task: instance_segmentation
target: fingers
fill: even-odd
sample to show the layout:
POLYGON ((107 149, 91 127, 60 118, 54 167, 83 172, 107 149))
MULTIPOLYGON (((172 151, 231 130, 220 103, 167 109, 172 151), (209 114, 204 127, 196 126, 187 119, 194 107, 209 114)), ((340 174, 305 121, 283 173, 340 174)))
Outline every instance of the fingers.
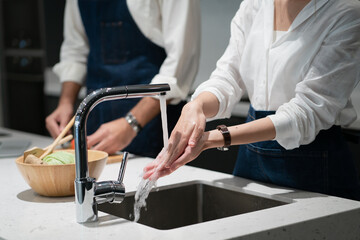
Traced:
POLYGON ((182 131, 176 130, 173 131, 169 140, 169 144, 167 149, 163 156, 164 162, 164 166, 167 168, 171 167, 170 166, 183 152, 188 143, 190 137, 193 130, 194 125, 193 125, 189 127, 186 127, 188 126, 183 127, 182 131))
POLYGON ((154 172, 149 178, 151 180, 156 180, 160 178, 171 174, 173 171, 170 169, 164 168, 166 169, 162 169, 164 170, 154 172))
POLYGON ((169 168, 173 161, 179 154, 179 149, 181 149, 183 144, 180 143, 179 140, 176 140, 176 144, 172 143, 169 143, 168 148, 166 152, 163 157, 163 164, 165 168, 169 168), (176 147, 173 146, 175 145, 176 147))
POLYGON ((67 125, 70 120, 70 118, 63 116, 60 117, 60 121, 59 128, 61 132, 67 125))
POLYGON ((204 126, 198 125, 196 124, 194 127, 192 134, 188 142, 188 145, 191 147, 195 147, 201 138, 204 132, 205 128, 204 126))
POLYGON ((167 149, 165 148, 163 148, 161 152, 158 155, 155 160, 154 160, 145 166, 143 170, 143 178, 146 179, 150 178, 153 175, 152 179, 154 179, 154 175, 155 177, 154 173, 158 172, 164 169, 167 169, 164 167, 164 163, 163 158, 167 149))
POLYGON ((143 170, 144 173, 150 172, 153 173, 154 171, 164 167, 163 164, 164 163, 162 159, 162 154, 165 150, 164 151, 164 147, 161 152, 158 155, 155 160, 154 160, 145 166, 143 170))
POLYGON ((57 122, 53 119, 46 118, 46 127, 50 134, 52 138, 56 138, 60 133, 61 131, 59 126, 57 122))
POLYGON ((58 136, 68 123, 72 116, 73 112, 73 106, 70 104, 62 104, 64 105, 59 105, 46 119, 45 121, 46 127, 52 137, 55 138, 58 136))
POLYGON ((172 173, 172 170, 168 168, 165 168, 161 170, 152 169, 154 170, 146 172, 143 175, 143 179, 156 180, 160 178, 161 177, 167 176, 168 175, 172 173))
POLYGON ((202 152, 201 147, 197 146, 196 148, 190 147, 192 146, 187 146, 183 154, 177 159, 173 163, 170 167, 171 172, 175 171, 176 170, 180 167, 193 160, 202 152))
POLYGON ((143 179, 149 179, 151 176, 152 175, 154 174, 155 170, 156 169, 152 169, 150 170, 144 171, 143 175, 143 179))
POLYGON ((136 135, 133 130, 128 124, 125 119, 121 118, 122 119, 117 119, 107 123, 101 125, 99 129, 94 133, 92 135, 88 136, 87 141, 88 147, 97 150, 105 151, 111 154, 123 149, 130 144, 133 139, 136 135))
POLYGON ((109 139, 104 131, 98 130, 93 134, 89 136, 87 140, 88 144, 88 148, 92 148, 94 150, 104 151, 108 153, 109 154, 113 154, 118 151, 115 144, 114 143, 111 139, 110 137, 109 139))
POLYGON ((70 119, 70 118, 67 117, 62 115, 57 115, 59 114, 55 113, 46 118, 46 127, 53 138, 56 138, 61 132, 65 127, 70 119))
POLYGON ((197 146, 200 140, 204 133, 205 123, 204 125, 193 122, 191 125, 191 127, 187 127, 187 131, 185 131, 185 134, 178 133, 179 136, 175 136, 170 139, 173 139, 169 145, 167 153, 167 157, 163 157, 166 159, 165 167, 169 168, 176 159, 177 159, 184 154, 185 149, 189 146, 193 148, 197 146))
POLYGON ((88 148, 92 148, 97 144, 101 142, 101 141, 105 136, 104 132, 100 129, 99 129, 91 135, 87 137, 87 142, 88 148))
POLYGON ((143 171, 145 172, 149 172, 153 171, 157 168, 158 164, 157 163, 153 163, 153 162, 149 164, 144 167, 143 171))
POLYGON ((92 145, 88 144, 88 148, 90 149, 90 148, 94 150, 103 151, 107 152, 109 154, 113 154, 117 152, 118 150, 116 146, 116 145, 113 144, 113 142, 106 138, 102 139, 98 142, 96 142, 93 144, 92 145))
MULTIPOLYGON (((182 155, 177 159, 168 167, 166 167, 162 165, 163 161, 159 158, 148 164, 144 169, 143 178, 145 179, 156 180, 159 178, 170 174, 182 166, 196 158, 201 152, 201 146, 196 148, 190 147, 192 146, 187 146, 184 151, 182 155)), ((161 156, 164 157, 164 155, 161 156)))
POLYGON ((91 148, 94 150, 105 151, 109 153, 110 154, 108 151, 110 151, 110 148, 108 148, 108 143, 105 139, 101 141, 96 144, 91 146, 91 147, 89 145, 89 148, 91 148))
POLYGON ((150 163, 145 166, 143 170, 145 172, 151 171, 155 169, 161 165, 163 163, 162 158, 163 155, 162 154, 164 151, 164 147, 163 149, 156 158, 155 160, 154 160, 150 163))
POLYGON ((169 139, 169 143, 166 150, 162 154, 163 156, 161 157, 163 164, 164 168, 170 168, 174 161, 180 157, 183 153, 185 149, 188 145, 195 147, 201 137, 205 127, 206 118, 202 111, 202 109, 200 105, 193 103, 189 103, 184 106, 181 115, 169 139))

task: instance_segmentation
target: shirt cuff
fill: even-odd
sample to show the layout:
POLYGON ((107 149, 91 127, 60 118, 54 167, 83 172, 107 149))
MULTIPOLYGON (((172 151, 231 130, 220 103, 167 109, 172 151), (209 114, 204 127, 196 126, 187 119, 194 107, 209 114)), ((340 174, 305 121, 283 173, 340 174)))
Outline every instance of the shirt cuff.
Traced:
POLYGON ((170 88, 170 91, 166 93, 166 99, 172 99, 170 102, 170 104, 176 104, 180 102, 181 100, 185 100, 187 96, 188 92, 188 90, 183 90, 178 86, 176 78, 157 74, 152 80, 150 84, 169 84, 170 88))
POLYGON ((215 95, 217 98, 219 102, 219 108, 218 113, 214 116, 205 120, 210 121, 218 119, 229 118, 231 115, 231 110, 229 111, 227 111, 226 100, 225 98, 217 88, 213 87, 207 87, 205 91, 205 88, 203 91, 201 88, 197 88, 193 95, 191 96, 191 100, 195 99, 197 96, 203 92, 209 92, 215 95))
POLYGON ((81 85, 85 82, 86 73, 87 69, 86 65, 81 63, 73 62, 62 61, 54 66, 53 69, 54 73, 59 77, 61 83, 68 81, 70 81, 78 83, 81 85))
POLYGON ((274 125, 276 132, 276 136, 274 140, 275 140, 283 147, 288 150, 296 148, 300 146, 299 142, 301 137, 299 132, 295 129, 298 129, 295 122, 292 122, 291 120, 285 113, 281 112, 276 112, 276 114, 267 116, 270 118, 274 125))

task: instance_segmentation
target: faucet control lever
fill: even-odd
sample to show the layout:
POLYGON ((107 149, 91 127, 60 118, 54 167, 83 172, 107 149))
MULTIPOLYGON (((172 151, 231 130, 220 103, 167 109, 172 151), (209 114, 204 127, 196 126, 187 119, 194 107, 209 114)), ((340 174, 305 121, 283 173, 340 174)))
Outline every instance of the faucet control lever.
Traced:
POLYGON ((124 152, 119 172, 118 180, 116 181, 108 181, 96 182, 95 185, 95 191, 94 189, 95 195, 95 200, 97 204, 101 204, 106 202, 113 203, 121 203, 123 200, 125 196, 125 187, 123 183, 123 179, 126 167, 128 156, 128 152, 124 152))
POLYGON ((122 183, 123 181, 124 176, 127 162, 129 153, 127 152, 123 152, 123 156, 119 172, 118 178, 118 182, 122 183))

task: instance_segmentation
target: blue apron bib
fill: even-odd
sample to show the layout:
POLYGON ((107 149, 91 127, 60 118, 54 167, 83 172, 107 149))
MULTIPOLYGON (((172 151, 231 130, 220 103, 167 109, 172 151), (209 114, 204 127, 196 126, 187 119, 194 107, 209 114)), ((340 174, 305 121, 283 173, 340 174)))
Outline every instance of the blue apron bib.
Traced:
MULTIPOLYGON (((341 127, 334 126, 329 129, 320 131, 315 140, 311 143, 292 150, 287 150, 280 146, 277 141, 266 141, 244 145, 240 146, 238 155, 233 174, 242 177, 283 186, 287 186, 292 188, 338 196, 358 200, 360 200, 360 186, 357 171, 350 152, 341 132, 341 127)), ((272 111, 256 111, 251 106, 248 113, 247 122, 262 118, 275 113, 272 111)))
MULTIPOLYGON (((89 93, 99 88, 140 84, 149 84, 153 78, 158 72, 166 56, 165 50, 148 40, 141 32, 134 21, 130 13, 125 0, 78 0, 79 9, 89 43, 89 47, 90 51, 88 56, 86 85, 89 93)), ((155 157, 163 146, 162 137, 161 119, 159 115, 145 126, 132 142, 125 150, 138 155, 151 157, 155 157)), ((87 133, 91 134, 97 130, 102 124, 122 117, 134 107, 140 99, 127 99, 104 102, 101 103, 93 109, 89 116, 87 124, 87 133)), ((169 105, 167 110, 168 114, 168 124, 170 130, 174 127, 180 115, 183 103, 175 106, 169 105)))

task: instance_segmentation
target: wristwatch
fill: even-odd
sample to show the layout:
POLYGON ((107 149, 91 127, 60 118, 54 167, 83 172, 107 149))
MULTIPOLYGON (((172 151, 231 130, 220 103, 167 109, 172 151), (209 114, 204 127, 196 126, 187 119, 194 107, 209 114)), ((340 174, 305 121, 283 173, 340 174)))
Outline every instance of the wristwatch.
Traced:
POLYGON ((138 123, 136 119, 132 114, 131 112, 128 112, 126 116, 125 115, 125 119, 133 129, 136 133, 137 135, 142 129, 142 128, 139 123, 138 123))
POLYGON ((228 126, 222 125, 218 125, 217 128, 221 133, 223 135, 224 141, 224 146, 220 147, 217 147, 218 150, 223 151, 228 151, 231 144, 231 138, 230 133, 227 127, 228 126))

